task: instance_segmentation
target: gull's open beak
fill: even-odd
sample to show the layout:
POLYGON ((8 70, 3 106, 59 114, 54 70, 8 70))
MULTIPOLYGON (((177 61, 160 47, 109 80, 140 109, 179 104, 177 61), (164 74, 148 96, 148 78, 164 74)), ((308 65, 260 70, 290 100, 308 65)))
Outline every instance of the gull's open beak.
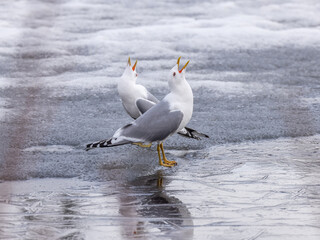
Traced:
POLYGON ((179 65, 181 57, 182 56, 180 56, 177 61, 178 69, 179 72, 179 65))
POLYGON ((128 61, 128 65, 131 66, 131 61, 129 56, 128 61))
POLYGON ((132 68, 132 69, 134 72, 137 64, 137 63, 137 59, 133 67, 132 68))
POLYGON ((185 69, 190 61, 190 59, 179 72, 180 73, 185 69))

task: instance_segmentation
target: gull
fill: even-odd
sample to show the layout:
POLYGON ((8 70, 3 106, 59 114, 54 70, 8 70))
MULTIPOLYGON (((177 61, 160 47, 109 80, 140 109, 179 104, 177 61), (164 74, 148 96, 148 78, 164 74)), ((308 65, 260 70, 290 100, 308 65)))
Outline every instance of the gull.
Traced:
MULTIPOLYGON (((143 86, 139 84, 136 84, 136 82, 138 75, 136 71, 137 59, 132 68, 131 61, 129 56, 127 65, 123 75, 119 78, 117 86, 118 92, 122 102, 124 108, 129 115, 134 119, 136 119, 148 110, 160 101, 153 95, 143 86), (141 103, 139 105, 137 104, 138 100, 141 103)), ((193 129, 187 127, 183 127, 180 131, 176 132, 181 136, 192 138, 199 140, 201 138, 197 136, 209 137, 206 134, 200 133, 193 129)), ((136 144, 142 147, 149 147, 152 145, 148 145, 136 144)), ((181 57, 179 57, 177 63, 179 69, 179 64, 181 57)))
POLYGON ((126 111, 133 119, 137 119, 143 113, 141 109, 138 108, 137 103, 137 99, 141 99, 149 102, 152 106, 160 101, 154 96, 143 86, 139 84, 136 84, 136 82, 138 75, 136 71, 137 59, 135 63, 132 68, 131 65, 130 56, 128 59, 127 67, 121 77, 118 81, 117 85, 117 89, 122 102, 123 106, 126 111))
POLYGON ((157 149, 159 160, 159 165, 167 167, 171 167, 177 164, 175 161, 170 161, 166 158, 164 150, 163 143, 168 137, 178 132, 184 128, 190 120, 193 112, 193 93, 191 88, 185 78, 186 68, 189 62, 189 60, 180 71, 179 69, 179 57, 177 64, 170 70, 171 76, 168 82, 170 93, 165 96, 162 100, 150 108, 149 104, 144 100, 138 99, 136 103, 139 109, 141 109, 144 113, 134 121, 117 130, 110 139, 100 141, 88 144, 86 150, 99 147, 110 147, 128 144, 133 144, 137 143, 147 145, 157 141, 157 149))

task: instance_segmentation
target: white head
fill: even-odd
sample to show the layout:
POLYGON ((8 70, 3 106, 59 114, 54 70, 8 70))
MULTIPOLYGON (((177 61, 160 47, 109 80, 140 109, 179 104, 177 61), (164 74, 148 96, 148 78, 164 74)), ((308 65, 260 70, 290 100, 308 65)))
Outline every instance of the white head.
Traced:
POLYGON ((126 68, 121 78, 131 80, 135 82, 137 78, 138 75, 136 71, 137 59, 134 65, 132 67, 131 65, 131 61, 129 56, 126 68))
POLYGON ((181 57, 179 57, 177 61, 177 64, 172 68, 170 72, 171 76, 169 79, 169 86, 171 90, 173 90, 177 89, 177 85, 178 87, 181 83, 186 82, 185 76, 186 68, 190 60, 185 64, 181 70, 179 70, 179 64, 181 57))

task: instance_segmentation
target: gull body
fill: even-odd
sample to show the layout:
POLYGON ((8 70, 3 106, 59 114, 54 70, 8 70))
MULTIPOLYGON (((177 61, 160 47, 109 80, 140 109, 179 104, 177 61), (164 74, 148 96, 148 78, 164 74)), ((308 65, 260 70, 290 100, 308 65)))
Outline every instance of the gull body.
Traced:
MULTIPOLYGON (((163 100, 164 102, 168 102, 169 103, 169 107, 171 111, 180 111, 183 113, 183 117, 181 122, 176 132, 178 132, 183 129, 187 125, 190 120, 192 116, 193 110, 193 93, 191 88, 185 78, 185 70, 178 74, 182 75, 180 77, 174 77, 169 80, 169 86, 171 91, 163 100)), ((177 76, 177 72, 179 72, 178 67, 178 65, 171 70, 172 75, 174 74, 177 76)))
MULTIPOLYGON (((163 141, 173 134, 184 128, 191 118, 193 110, 193 94, 190 86, 185 78, 185 69, 188 63, 179 71, 179 60, 177 65, 171 69, 171 77, 168 82, 170 90, 170 92, 163 100, 159 102, 134 121, 117 130, 114 134, 112 138, 93 143, 87 145, 87 150, 97 147, 109 147, 133 143, 139 143, 148 144, 153 142, 157 142, 157 148, 160 165, 168 167, 174 166, 177 163, 174 161, 170 161, 166 159, 163 147, 163 141), (161 158, 160 149, 162 153, 162 160, 161 158)), ((138 99, 136 104, 139 109, 144 109, 148 108, 148 102, 142 99, 138 99)))
MULTIPOLYGON (((137 60, 133 67, 131 67, 131 62, 129 57, 128 63, 124 72, 121 77, 118 81, 117 87, 118 91, 120 97, 124 108, 129 115, 134 119, 136 119, 152 107, 160 101, 148 91, 145 87, 141 85, 136 83, 138 75, 136 71, 137 60), (139 107, 137 103, 139 99, 140 102, 144 102, 143 107, 139 107)), ((199 140, 200 136, 209 138, 206 134, 200 133, 193 129, 185 127, 176 132, 180 135, 185 137, 192 138, 199 140)), ((177 70, 179 67, 180 57, 177 62, 177 70)))
POLYGON ((135 69, 136 63, 133 68, 131 65, 130 58, 129 58, 127 66, 123 74, 119 80, 117 86, 118 92, 122 102, 123 106, 129 115, 134 119, 136 119, 142 114, 138 108, 136 103, 138 99, 144 99, 150 101, 150 103, 154 105, 160 101, 155 97, 143 86, 139 84, 136 84, 137 77, 136 68, 135 69))

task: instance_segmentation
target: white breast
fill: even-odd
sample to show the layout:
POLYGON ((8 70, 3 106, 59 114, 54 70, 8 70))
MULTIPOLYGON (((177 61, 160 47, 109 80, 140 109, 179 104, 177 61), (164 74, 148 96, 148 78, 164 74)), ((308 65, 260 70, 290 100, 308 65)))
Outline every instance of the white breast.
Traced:
POLYGON ((118 83, 118 91, 122 102, 126 110, 131 117, 137 119, 140 115, 140 113, 136 105, 136 103, 137 99, 142 98, 146 98, 147 96, 147 91, 143 86, 135 84, 136 83, 125 81, 123 81, 118 83))
POLYGON ((169 102, 170 110, 178 110, 182 112, 183 114, 183 118, 181 122, 177 131, 179 131, 187 125, 190 120, 192 116, 193 110, 193 94, 191 88, 187 82, 185 80, 185 83, 181 84, 182 85, 178 87, 179 91, 173 91, 165 97, 165 100, 169 102))

